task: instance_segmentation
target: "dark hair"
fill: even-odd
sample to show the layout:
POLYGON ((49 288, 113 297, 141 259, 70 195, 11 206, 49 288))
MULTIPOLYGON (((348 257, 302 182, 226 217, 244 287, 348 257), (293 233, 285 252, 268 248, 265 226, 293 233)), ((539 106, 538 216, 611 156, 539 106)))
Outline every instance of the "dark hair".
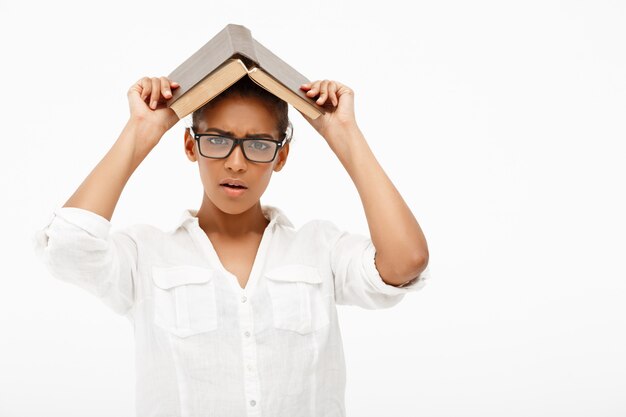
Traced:
POLYGON ((277 124, 277 129, 280 135, 280 139, 286 138, 285 144, 291 141, 293 133, 293 127, 288 116, 288 106, 287 102, 274 95, 258 85, 251 79, 247 76, 244 76, 203 106, 192 113, 192 128, 196 133, 198 124, 205 111, 209 111, 214 106, 221 100, 227 97, 238 96, 242 98, 251 97, 255 97, 260 99, 269 107, 276 118, 277 124))

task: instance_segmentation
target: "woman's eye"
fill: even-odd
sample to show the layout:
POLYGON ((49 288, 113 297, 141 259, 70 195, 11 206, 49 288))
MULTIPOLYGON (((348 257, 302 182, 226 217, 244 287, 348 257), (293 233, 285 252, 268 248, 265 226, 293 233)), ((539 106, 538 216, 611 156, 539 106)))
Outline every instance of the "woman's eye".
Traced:
POLYGON ((251 147, 255 150, 264 150, 268 148, 268 145, 262 141, 251 141, 250 143, 250 147, 251 147))
POLYGON ((208 139, 211 144, 220 145, 225 144, 225 139, 220 137, 211 137, 208 139))

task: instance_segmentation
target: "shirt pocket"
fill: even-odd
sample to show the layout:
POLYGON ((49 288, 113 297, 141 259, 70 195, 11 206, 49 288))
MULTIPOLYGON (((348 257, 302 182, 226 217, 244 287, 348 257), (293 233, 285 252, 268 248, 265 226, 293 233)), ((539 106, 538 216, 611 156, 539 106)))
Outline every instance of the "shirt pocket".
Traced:
POLYGON ((154 303, 154 321, 156 325, 179 337, 185 337, 217 329, 218 323, 215 284, 213 278, 214 271, 210 269, 196 266, 175 266, 173 267, 153 267, 152 272, 154 303))
POLYGON ((286 265, 270 270, 265 273, 268 291, 272 303, 273 323, 275 328, 292 331, 302 334, 307 334, 315 331, 329 324, 329 309, 328 298, 323 292, 323 279, 316 267, 304 265, 286 265))

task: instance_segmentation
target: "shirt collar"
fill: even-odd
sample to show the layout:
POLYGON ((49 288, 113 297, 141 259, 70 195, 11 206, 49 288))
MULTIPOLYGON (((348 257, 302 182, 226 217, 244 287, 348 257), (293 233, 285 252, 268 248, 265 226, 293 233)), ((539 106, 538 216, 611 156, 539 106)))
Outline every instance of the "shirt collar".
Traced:
MULTIPOLYGON (((261 208, 264 216, 270 220, 270 222, 267 227, 271 228, 275 225, 280 225, 293 228, 294 227, 291 221, 287 217, 283 211, 277 207, 270 205, 263 205, 262 203, 261 208)), ((192 222, 198 225, 198 220, 197 215, 198 209, 185 209, 182 214, 179 221, 179 227, 180 227, 187 223, 192 222)))

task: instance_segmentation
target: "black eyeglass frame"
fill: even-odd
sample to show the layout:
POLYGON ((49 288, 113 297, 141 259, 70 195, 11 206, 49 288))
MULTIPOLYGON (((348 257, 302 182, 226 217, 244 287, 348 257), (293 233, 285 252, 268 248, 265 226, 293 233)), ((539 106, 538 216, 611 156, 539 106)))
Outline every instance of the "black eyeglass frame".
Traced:
POLYGON ((282 148, 286 135, 279 141, 266 138, 238 138, 212 133, 195 133, 191 127, 189 128, 197 144, 198 151, 203 157, 213 159, 224 159, 228 158, 235 148, 237 146, 241 144, 242 153, 248 161, 256 163, 269 163, 274 161, 279 150, 282 148), (231 148, 225 156, 221 157, 215 157, 207 156, 202 153, 199 141, 201 138, 206 136, 223 138, 228 139, 233 141, 231 148), (249 158, 246 153, 243 144, 247 141, 259 141, 257 140, 269 141, 277 144, 273 157, 268 161, 257 161, 249 158))

